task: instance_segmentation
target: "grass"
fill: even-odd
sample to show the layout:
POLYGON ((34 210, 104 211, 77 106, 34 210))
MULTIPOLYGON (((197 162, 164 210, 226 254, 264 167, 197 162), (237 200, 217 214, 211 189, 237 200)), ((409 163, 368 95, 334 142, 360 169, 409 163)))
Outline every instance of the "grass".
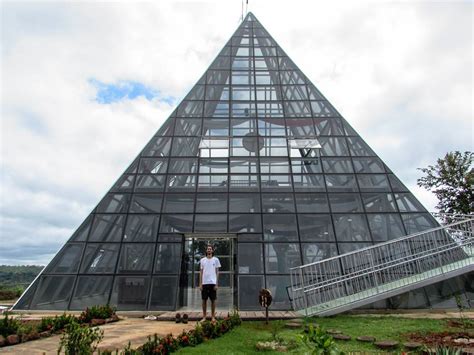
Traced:
MULTIPOLYGON (((339 349, 345 352, 364 351, 374 352, 378 350, 372 344, 355 341, 356 336, 372 336, 379 340, 391 339, 401 342, 406 341, 404 334, 414 332, 430 332, 447 330, 446 320, 428 319, 412 319, 386 316, 374 317, 352 316, 337 316, 325 318, 312 318, 310 322, 319 324, 325 329, 336 329, 354 338, 350 341, 337 341, 339 349)), ((248 321, 220 338, 206 342, 194 348, 184 348, 177 352, 183 354, 213 353, 217 354, 244 354, 255 353, 255 344, 259 341, 271 341, 271 325, 266 325, 262 322, 254 322, 248 321)), ((296 340, 301 331, 284 329, 279 335, 286 340, 296 340)), ((308 349, 303 345, 299 343, 298 347, 288 352, 295 354, 308 354, 308 349)), ((277 353, 268 351, 264 354, 275 354, 277 353)))

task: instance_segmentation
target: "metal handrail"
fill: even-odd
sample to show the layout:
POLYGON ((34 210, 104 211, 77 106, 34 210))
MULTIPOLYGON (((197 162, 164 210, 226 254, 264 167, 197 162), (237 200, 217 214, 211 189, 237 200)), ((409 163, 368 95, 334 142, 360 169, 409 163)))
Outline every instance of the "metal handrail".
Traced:
POLYGON ((371 298, 382 299, 378 288, 383 288, 384 292, 391 287, 390 292, 397 288, 397 292, 403 289, 412 287, 419 282, 421 277, 425 283, 428 278, 435 278, 454 269, 458 270, 473 269, 474 251, 474 215, 464 220, 392 240, 312 263, 291 268, 290 273, 291 285, 289 289, 291 293, 290 301, 296 311, 303 310, 308 314, 308 308, 314 314, 316 308, 341 307, 341 302, 354 302, 354 298, 359 302, 369 303, 371 298))

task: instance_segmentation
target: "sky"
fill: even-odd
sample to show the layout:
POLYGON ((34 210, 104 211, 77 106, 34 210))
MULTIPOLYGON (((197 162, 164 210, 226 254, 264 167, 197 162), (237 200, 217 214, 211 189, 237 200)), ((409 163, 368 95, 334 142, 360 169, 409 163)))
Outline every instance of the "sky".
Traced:
MULTIPOLYGON (((46 264, 85 218, 207 68, 240 23, 242 0, 212 1, 57 1, 53 2, 4 0, 0 2, 1 16, 0 88, 1 106, 0 134, 0 264, 46 264)), ((416 180, 423 175, 417 168, 432 164, 447 151, 473 151, 473 1, 303 1, 249 0, 249 8, 289 56, 424 205, 433 212, 437 201, 433 194, 416 186, 416 180)))

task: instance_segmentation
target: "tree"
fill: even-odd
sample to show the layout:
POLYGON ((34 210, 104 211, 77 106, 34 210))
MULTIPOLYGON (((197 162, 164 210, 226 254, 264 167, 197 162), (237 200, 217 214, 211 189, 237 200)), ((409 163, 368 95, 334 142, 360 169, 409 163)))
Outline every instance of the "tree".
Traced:
POLYGON ((418 186, 423 187, 429 191, 431 191, 435 194, 439 201, 436 207, 441 213, 468 214, 473 213, 474 207, 474 170, 471 166, 474 160, 474 153, 467 151, 463 153, 457 151, 447 153, 444 158, 439 158, 435 166, 430 165, 426 168, 419 168, 425 175, 417 180, 418 186))

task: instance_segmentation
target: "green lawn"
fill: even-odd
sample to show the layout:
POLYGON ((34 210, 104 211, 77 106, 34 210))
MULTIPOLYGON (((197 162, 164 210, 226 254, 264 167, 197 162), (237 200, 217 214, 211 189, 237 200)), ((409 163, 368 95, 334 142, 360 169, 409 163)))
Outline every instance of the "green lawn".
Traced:
MULTIPOLYGON (((352 341, 337 341, 339 349, 346 352, 357 351, 378 351, 373 345, 356 341, 355 337, 364 335, 373 336, 378 340, 390 339, 402 342, 406 340, 402 334, 418 331, 419 332, 442 331, 447 329, 445 320, 423 319, 411 319, 385 316, 379 317, 338 316, 327 318, 315 318, 310 321, 320 324, 325 329, 336 329, 341 331, 345 334, 353 337, 352 341)), ((248 321, 236 328, 229 333, 217 339, 209 341, 194 348, 184 348, 177 352, 183 354, 205 353, 224 354, 244 354, 255 353, 255 342, 271 340, 270 327, 260 322, 252 322, 248 321)), ((297 330, 285 330, 281 331, 280 336, 286 340, 296 339, 301 332, 297 330)), ((308 353, 308 349, 301 344, 289 353, 300 354, 308 353)), ((270 354, 277 352, 264 352, 270 354)))

